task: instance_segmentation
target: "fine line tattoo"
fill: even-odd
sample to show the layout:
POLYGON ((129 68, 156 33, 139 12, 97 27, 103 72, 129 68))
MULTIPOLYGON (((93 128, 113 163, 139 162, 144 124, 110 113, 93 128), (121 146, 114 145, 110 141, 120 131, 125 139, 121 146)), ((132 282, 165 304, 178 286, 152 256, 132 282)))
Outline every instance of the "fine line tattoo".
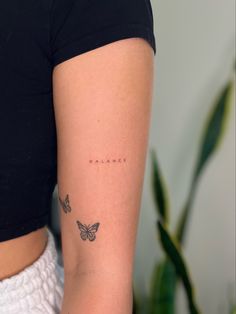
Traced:
POLYGON ((71 212, 72 208, 71 210, 71 207, 69 203, 69 195, 67 194, 65 198, 65 200, 61 200, 60 196, 59 199, 59 200, 64 212, 67 213, 67 212, 71 212))
POLYGON ((96 223, 91 226, 89 225, 84 224, 84 226, 80 221, 76 220, 78 227, 81 232, 80 233, 81 239, 85 241, 87 239, 91 240, 89 241, 94 241, 96 239, 96 235, 95 234, 97 231, 100 224, 99 222, 96 223))
POLYGON ((102 160, 96 159, 89 159, 89 163, 98 164, 98 163, 103 164, 119 163, 126 162, 126 158, 120 158, 114 159, 116 158, 112 158, 110 159, 100 159, 102 160))

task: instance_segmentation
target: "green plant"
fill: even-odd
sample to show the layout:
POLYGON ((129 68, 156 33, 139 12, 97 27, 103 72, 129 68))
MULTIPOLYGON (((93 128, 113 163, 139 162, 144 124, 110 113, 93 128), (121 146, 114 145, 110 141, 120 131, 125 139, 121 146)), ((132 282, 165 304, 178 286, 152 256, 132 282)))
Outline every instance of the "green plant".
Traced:
POLYGON ((229 314, 236 314, 236 302, 235 287, 235 282, 230 286, 229 287, 228 293, 229 307, 229 314))
POLYGON ((186 236, 186 232, 193 205, 194 198, 200 178, 206 165, 218 148, 223 136, 231 103, 231 97, 234 86, 234 81, 230 79, 222 89, 214 104, 206 122, 200 145, 197 161, 195 166, 188 196, 183 208, 175 231, 171 233, 169 225, 170 215, 169 197, 165 181, 154 150, 151 150, 152 170, 152 188, 158 216, 157 225, 157 231, 162 248, 164 252, 164 256, 162 260, 156 264, 153 273, 151 284, 150 295, 144 297, 143 299, 139 298, 134 298, 134 312, 138 314, 175 314, 175 302, 176 290, 179 280, 183 285, 188 303, 189 313, 194 314, 200 314, 200 310, 196 302, 195 293, 191 277, 182 250, 186 236))
POLYGON ((236 305, 232 306, 230 313, 231 314, 236 314, 236 305))

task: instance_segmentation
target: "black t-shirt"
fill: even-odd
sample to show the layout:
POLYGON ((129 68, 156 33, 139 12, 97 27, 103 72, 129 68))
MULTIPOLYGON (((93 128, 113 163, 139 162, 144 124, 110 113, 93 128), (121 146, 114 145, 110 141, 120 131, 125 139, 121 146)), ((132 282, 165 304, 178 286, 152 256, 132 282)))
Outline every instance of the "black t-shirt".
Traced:
POLYGON ((70 58, 85 52, 118 40, 131 37, 141 37, 147 40, 156 55, 156 44, 153 29, 153 14, 151 5, 149 0, 13 0, 0 2, 0 241, 11 239, 31 232, 48 224, 53 191, 57 182, 57 151, 56 132, 52 93, 52 71, 54 66, 70 58))

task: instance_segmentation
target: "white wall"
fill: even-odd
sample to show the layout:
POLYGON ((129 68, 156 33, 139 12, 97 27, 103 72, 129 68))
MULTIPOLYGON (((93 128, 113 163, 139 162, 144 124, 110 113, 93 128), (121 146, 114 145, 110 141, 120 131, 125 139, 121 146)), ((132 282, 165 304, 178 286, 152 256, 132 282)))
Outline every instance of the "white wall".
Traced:
MULTIPOLYGON (((197 151, 199 140, 206 115, 219 89, 228 77, 235 53, 234 29, 235 17, 234 0, 187 0, 169 1, 152 0, 152 4, 154 16, 157 51, 155 62, 155 85, 149 146, 156 149, 171 196, 172 224, 174 226, 177 216, 186 196, 197 151)), ((233 110, 224 140, 217 153, 208 165, 201 179, 195 202, 186 244, 185 255, 189 264, 196 290, 197 300, 204 314, 221 314, 228 313, 229 285, 233 286, 235 275, 234 265, 235 247, 235 147, 234 139, 235 133, 235 115, 233 110)), ((150 185, 150 154, 148 152, 138 235, 135 268, 135 280, 136 286, 145 290, 149 289, 150 277, 155 261, 159 259, 162 253, 157 240, 155 225, 156 217, 150 185)), ((181 290, 178 296, 178 314, 187 314, 184 294, 181 290)))

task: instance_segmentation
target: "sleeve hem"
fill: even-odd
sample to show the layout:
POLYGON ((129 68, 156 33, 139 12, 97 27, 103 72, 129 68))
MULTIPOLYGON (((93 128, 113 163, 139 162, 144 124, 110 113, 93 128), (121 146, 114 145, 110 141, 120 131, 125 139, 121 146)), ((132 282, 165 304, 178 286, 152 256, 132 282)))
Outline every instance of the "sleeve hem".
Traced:
POLYGON ((152 29, 144 25, 138 24, 122 24, 100 30, 91 34, 89 34, 85 37, 78 39, 72 41, 74 42, 69 42, 53 53, 52 60, 52 65, 53 67, 62 62, 75 56, 94 49, 121 39, 124 39, 134 37, 140 37, 147 40, 153 49, 155 56, 156 52, 156 43, 154 34, 152 29))

